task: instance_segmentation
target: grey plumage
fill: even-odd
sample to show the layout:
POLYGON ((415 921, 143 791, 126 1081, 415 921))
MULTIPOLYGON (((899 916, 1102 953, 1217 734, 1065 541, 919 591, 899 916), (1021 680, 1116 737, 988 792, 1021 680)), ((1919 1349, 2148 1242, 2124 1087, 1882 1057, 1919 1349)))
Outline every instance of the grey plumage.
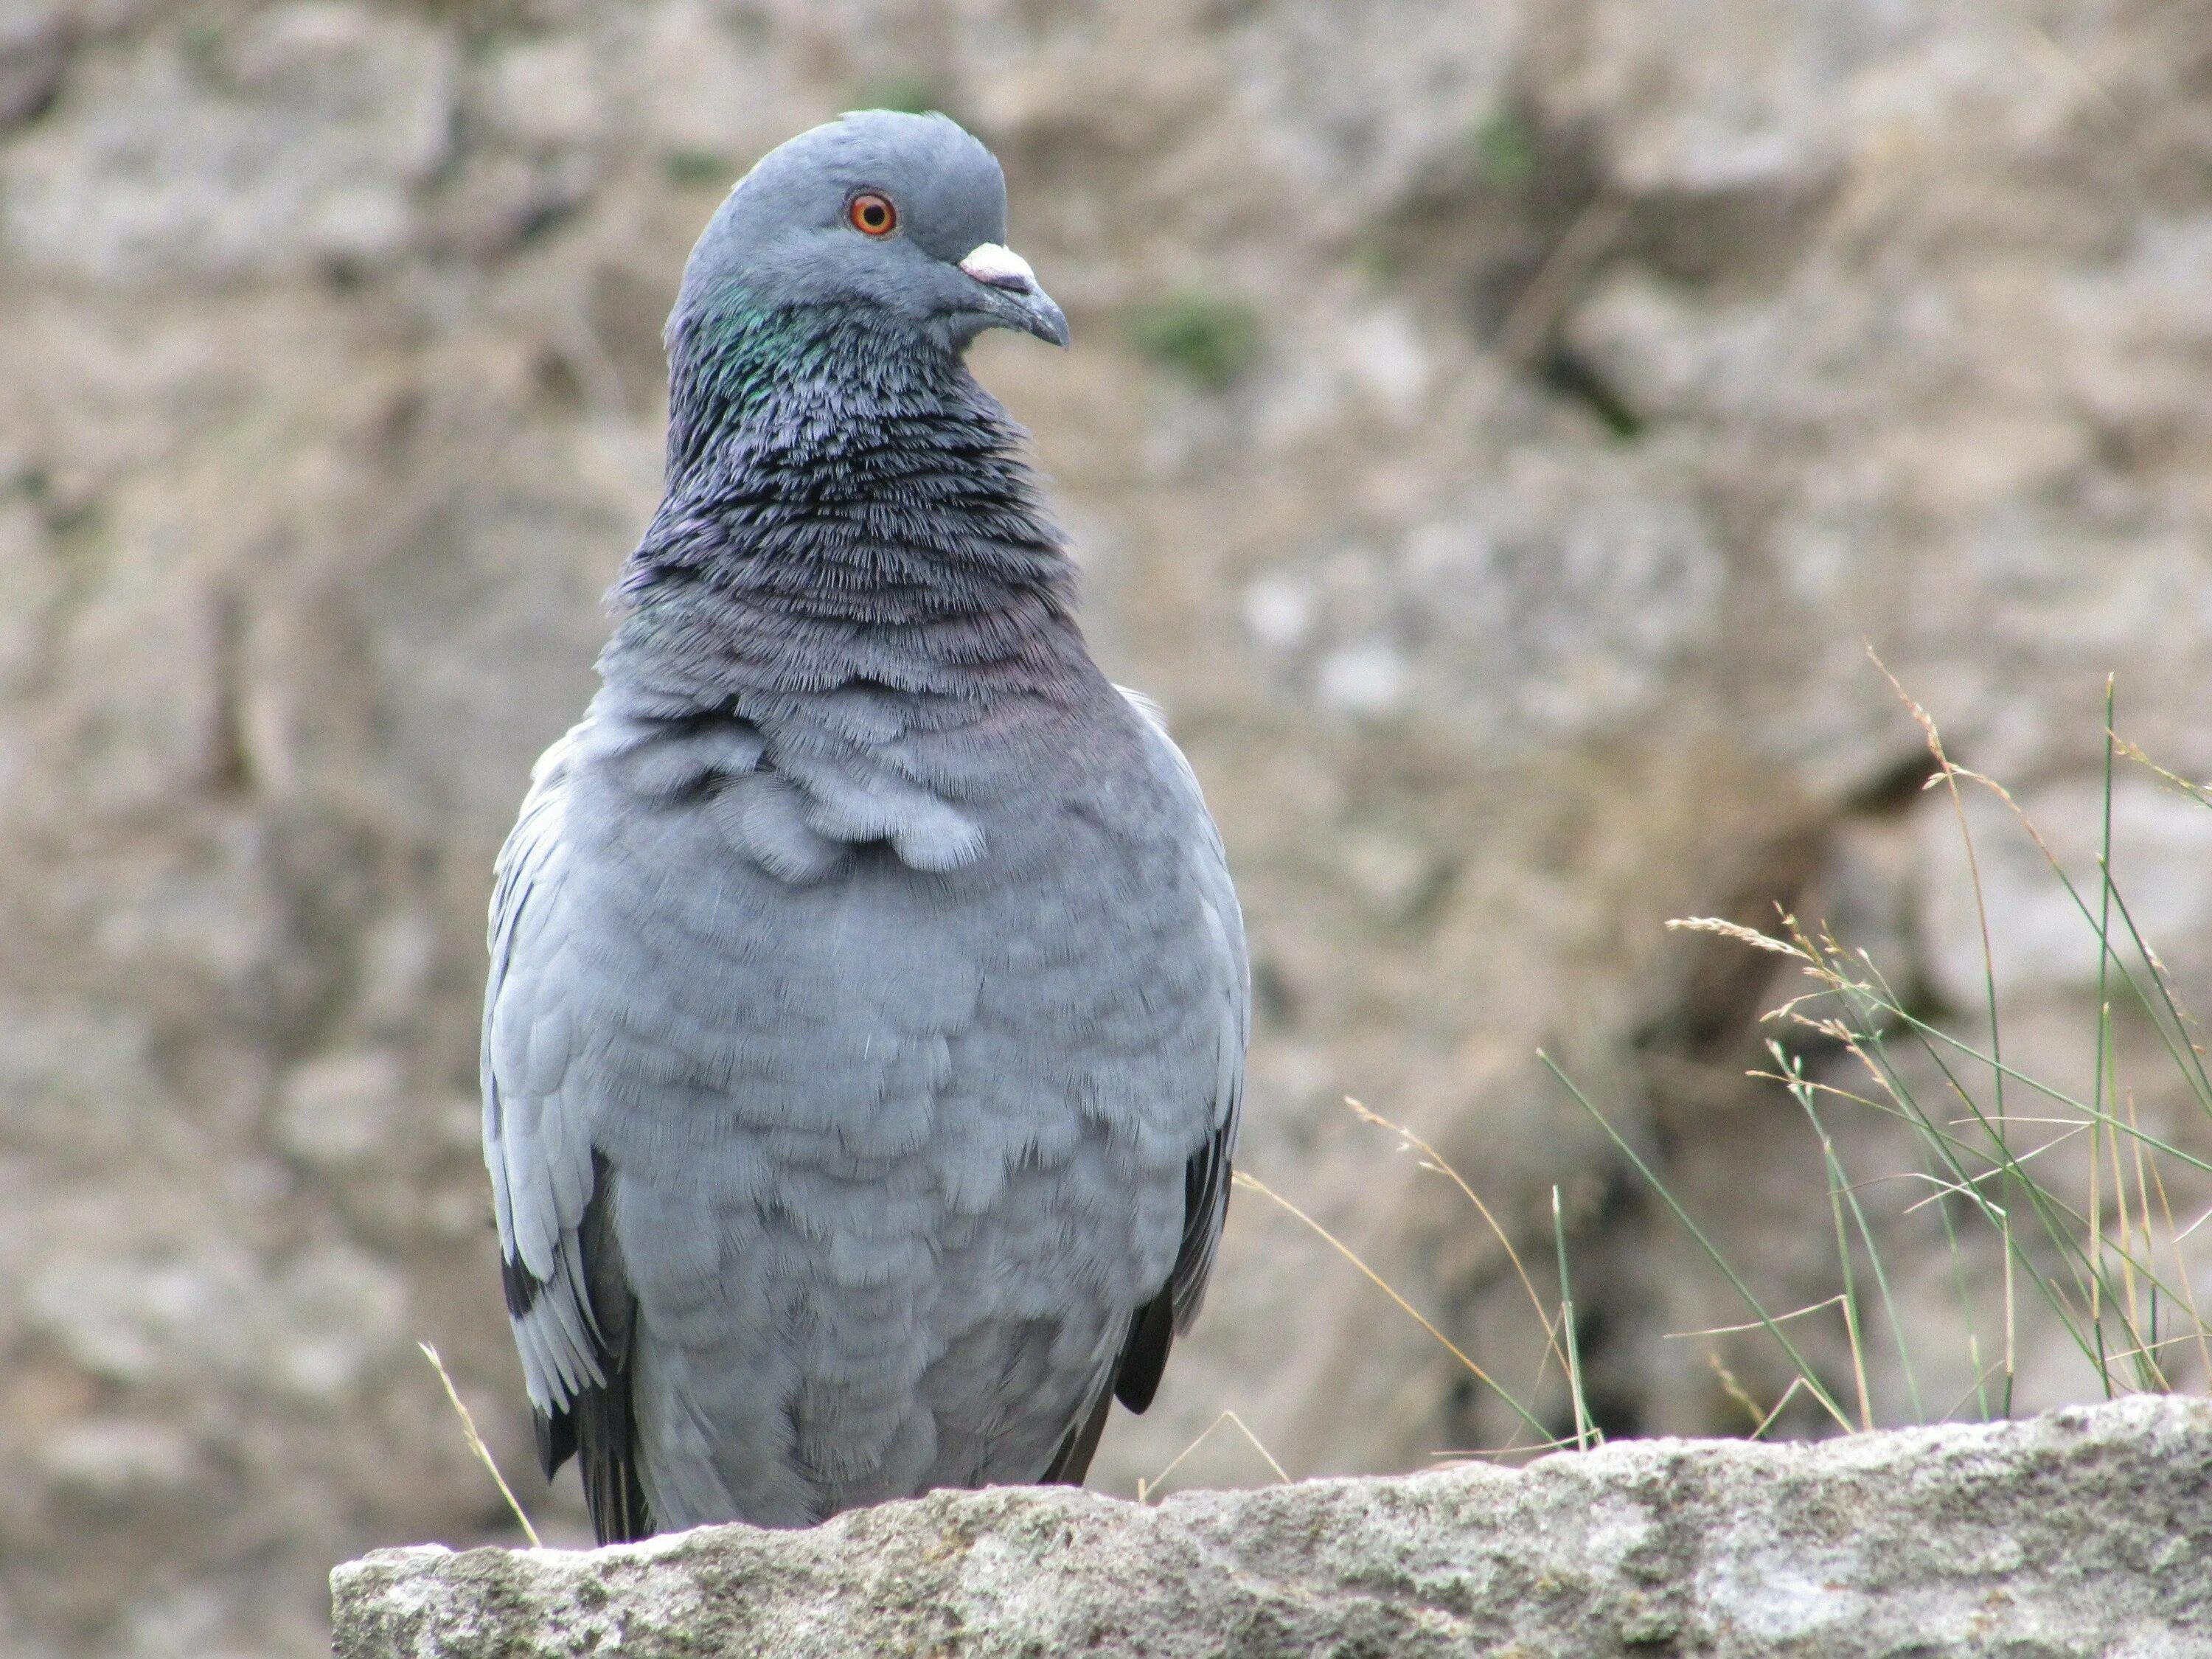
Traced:
POLYGON ((1070 565, 1040 507, 1016 429, 961 362, 981 328, 1008 325, 1065 343, 1060 313, 1003 250, 1004 184, 988 152, 950 121, 873 112, 802 134, 741 180, 695 248, 670 325, 671 410, 667 495, 617 588, 621 616, 586 718, 546 754, 498 866, 484 1034, 485 1139, 514 1322, 548 1474, 574 1451, 603 1540, 731 1518, 786 1526, 938 1486, 1082 1479, 1111 1397, 1142 1411, 1201 1297, 1226 1203, 1249 1006, 1241 923, 1219 845, 1188 768, 1158 723, 1091 665, 1073 618, 1070 565), (855 228, 859 191, 881 192, 899 216, 884 238, 855 228))

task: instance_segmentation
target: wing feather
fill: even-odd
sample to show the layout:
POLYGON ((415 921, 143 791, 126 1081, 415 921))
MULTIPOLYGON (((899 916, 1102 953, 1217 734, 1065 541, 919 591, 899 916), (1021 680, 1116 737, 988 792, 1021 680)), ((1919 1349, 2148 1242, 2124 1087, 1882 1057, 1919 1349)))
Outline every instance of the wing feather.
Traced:
POLYGON ((1216 1066, 1211 1090, 1212 1131, 1186 1165, 1183 1229, 1175 1263, 1159 1293, 1136 1311, 1115 1367, 1113 1393, 1129 1410, 1141 1414, 1153 1399, 1176 1335, 1188 1330, 1200 1311, 1227 1211, 1250 1024, 1249 974, 1242 919, 1218 832, 1205 806, 1194 772, 1165 730, 1158 708, 1148 700, 1123 688, 1123 695, 1143 719, 1164 763, 1171 769, 1201 831, 1191 850, 1191 869, 1204 914, 1216 1007, 1216 1066))
POLYGON ((649 1536, 653 1528, 640 1480, 629 1378, 633 1306, 609 1223, 613 1181, 578 1103, 563 1094, 576 1044, 572 1017, 550 969, 558 960, 562 831, 569 760, 584 729, 579 726, 546 752, 533 771, 532 790, 497 862, 489 936, 490 965, 482 1056, 484 1152, 493 1184, 506 1297, 532 1406, 540 1462, 549 1479, 570 1455, 578 1455, 595 1529, 601 1543, 649 1536))

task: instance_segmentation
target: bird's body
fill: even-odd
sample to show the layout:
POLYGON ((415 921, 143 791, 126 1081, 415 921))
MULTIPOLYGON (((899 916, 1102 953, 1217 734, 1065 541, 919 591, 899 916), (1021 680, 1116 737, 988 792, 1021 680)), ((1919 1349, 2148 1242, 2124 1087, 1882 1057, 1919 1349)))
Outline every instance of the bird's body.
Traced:
MULTIPOLYGON (((927 304, 829 279, 771 233, 809 198, 763 163, 702 237, 672 324, 670 492, 618 590, 625 608, 586 718, 545 756, 499 868, 485 1031, 486 1133, 513 1314, 549 1471, 574 1449, 602 1539, 733 1519, 783 1526, 937 1486, 1081 1478, 1111 1395, 1141 1410, 1202 1290, 1226 1195, 1248 1006, 1241 926, 1219 847, 1188 767, 1158 726, 1092 666, 1071 616, 1068 562, 1040 510, 1013 426, 961 365, 970 312, 1006 311, 1006 278, 927 304), (763 176, 767 203, 767 231, 732 214, 763 176)), ((989 208, 970 212, 981 148, 942 119, 872 115, 831 127, 836 205, 884 190, 922 243, 933 201, 945 246, 996 246, 989 208)), ((1032 284, 1021 327, 1064 329, 1032 284)))

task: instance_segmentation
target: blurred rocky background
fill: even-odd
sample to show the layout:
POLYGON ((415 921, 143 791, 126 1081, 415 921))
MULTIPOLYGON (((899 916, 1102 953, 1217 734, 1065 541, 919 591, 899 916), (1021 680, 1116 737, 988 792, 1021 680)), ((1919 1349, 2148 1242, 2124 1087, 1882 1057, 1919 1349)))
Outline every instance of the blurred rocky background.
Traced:
MULTIPOLYGON (((1790 964, 1662 925, 1695 912, 1769 925, 1778 902, 1863 943, 1929 1014, 1976 1030, 1984 957, 1969 872, 1920 734, 1864 647, 1941 718, 1955 757, 2005 780, 2077 872, 2101 833, 2104 678, 2118 672, 2121 728, 2179 772, 2212 772, 2212 6, 2203 0, 637 0, 0 1, 0 1648, 28 1659, 312 1655, 325 1644, 327 1567, 374 1544, 515 1535, 414 1344, 431 1339, 549 1534, 580 1536, 580 1500, 537 1481, 495 1271, 473 1090, 488 871, 537 752, 583 705, 608 582, 657 499, 664 313, 690 241, 738 173, 783 136, 854 105, 945 108, 993 144, 1011 176, 1015 240, 1074 320, 1073 354, 994 338, 977 368, 1034 431, 1086 569, 1091 635, 1112 671, 1163 699, 1221 818, 1249 914, 1260 1003, 1243 1165, 1335 1231, 1503 1379, 1528 1385, 1543 1328, 1465 1200, 1340 1103, 1351 1093, 1436 1141, 1550 1276, 1552 1188, 1559 1188, 1593 1407, 1610 1433, 1741 1432, 1790 1375, 1761 1337, 1669 1338, 1746 1316, 1534 1051, 1554 1053, 1779 1310, 1832 1295, 1837 1259, 1818 1145, 1786 1097, 1744 1078, 1790 964)), ((1293 1474, 1395 1468, 1504 1442, 1515 1426, 1432 1342, 1297 1220, 1242 1194, 1208 1312, 1148 1418, 1113 1426, 1094 1483, 1127 1493, 1231 1409, 1293 1474)), ((2010 1058, 2087 1091, 2098 951, 2000 807, 1977 826, 2010 1058)), ((2112 803, 2119 878, 2185 994, 2212 993, 2212 814, 2125 770, 2112 803)), ((1951 1283, 2002 1269, 1874 1186, 1905 1321, 1927 1337, 1926 1414, 1975 1410, 1951 1283)), ((2027 1307, 2015 1404, 2030 1407, 2096 1387, 2027 1307)), ((2201 1134, 2124 1020, 2115 1061, 2162 1133, 2201 1134)), ((1176 1479, 1269 1479, 1252 1447, 1224 1430, 1176 1479)), ((1869 1113, 1835 1120, 1849 1157, 1879 1163, 1895 1130, 1869 1113)), ((1832 1317, 1796 1322, 1822 1366, 1848 1361, 1832 1317)))

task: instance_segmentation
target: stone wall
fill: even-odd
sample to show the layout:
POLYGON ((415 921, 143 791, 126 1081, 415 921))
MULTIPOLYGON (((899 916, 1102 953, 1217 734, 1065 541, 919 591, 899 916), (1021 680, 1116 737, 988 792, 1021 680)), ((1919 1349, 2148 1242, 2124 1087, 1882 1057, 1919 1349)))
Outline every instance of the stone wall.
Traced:
POLYGON ((1877 1434, 1811 1447, 1647 1440, 1551 1457, 1518 1472, 1471 1467, 1400 1478, 1324 1480, 1250 1492, 1187 1493, 1151 1508, 1066 1490, 998 1489, 883 1506, 800 1534, 724 1527, 599 1552, 388 1550, 334 1573, 337 1659, 574 1659, 617 1646, 627 1659, 712 1654, 719 1659, 847 1659, 956 1651, 972 1659, 1074 1652, 1166 1659, 1301 1659, 1320 1654, 1573 1656, 1966 1659, 2179 1659, 2212 1646, 2212 1410, 2199 1403, 2142 1399, 2031 1421, 1877 1434))
MULTIPOLYGON (((1980 930, 1918 732, 1863 653, 1870 641, 1972 764, 2007 779, 2075 861, 2099 842, 2104 677, 2118 672, 2123 728, 2180 772, 2212 775, 2203 692, 2212 642, 2212 6, 2203 0, 1279 0, 1279 3, 585 0, 13 0, 0 8, 0 1645, 29 1658, 316 1652, 328 1564, 380 1543, 513 1536, 413 1344, 436 1341, 510 1474, 527 1468, 527 1430, 497 1294, 471 1092, 488 869, 533 757, 587 696, 604 588, 656 498, 661 319, 690 238, 755 154, 853 104, 937 104, 972 124, 1007 163, 1016 240, 1074 320, 1073 354, 993 339, 978 368, 1033 429, 1086 567, 1091 635, 1115 675, 1163 698, 1220 816, 1249 913, 1261 1000, 1243 1164, 1342 1235, 1502 1377, 1535 1373, 1541 1328, 1455 1194, 1341 1108, 1351 1093, 1427 1134, 1540 1251, 1559 1188, 1593 1405, 1613 1432, 1717 1432, 1782 1395, 1789 1374, 1755 1334, 1669 1340, 1745 1316, 1532 1056, 1544 1044, 1615 1115, 1779 1310, 1834 1294, 1823 1170, 1796 1109, 1747 1081, 1771 964, 1661 927, 1699 910, 1763 921, 1778 899, 1863 938, 1941 1020, 1977 1018, 1980 930)), ((1297 1475, 1398 1470, 1512 1430, 1443 1352, 1297 1221, 1240 1194, 1206 1319, 1146 1419, 1109 1429, 1097 1483, 1126 1494, 1231 1408, 1297 1475)), ((1984 860, 2011 1054, 2080 1090, 2094 1066, 2095 957, 1997 821, 1984 860)), ((2130 772, 2114 800, 2118 868, 2186 994, 2212 1003, 2212 818, 2130 772)), ((1953 1285, 1996 1286, 2002 1263, 1874 1187, 1929 1411, 1976 1407, 1953 1285)), ((2017 1406, 2088 1397, 2094 1381, 2028 1298, 2019 1310, 2017 1406)), ((2203 1121, 2124 1024, 2116 1053, 2148 1126, 2202 1149, 2203 1121)), ((1176 1471, 1198 1485, 1267 1480, 1258 1453, 1224 1429, 1176 1471)), ((1839 1123, 1854 1168, 1902 1167, 1890 1128, 1839 1123)), ((1849 1359, 1833 1319, 1796 1327, 1841 1392, 1849 1359)), ((523 1491, 556 1536, 578 1536, 576 1497, 523 1491)), ((1894 1364, 1874 1353, 1874 1414, 1907 1415, 1894 1364)))

